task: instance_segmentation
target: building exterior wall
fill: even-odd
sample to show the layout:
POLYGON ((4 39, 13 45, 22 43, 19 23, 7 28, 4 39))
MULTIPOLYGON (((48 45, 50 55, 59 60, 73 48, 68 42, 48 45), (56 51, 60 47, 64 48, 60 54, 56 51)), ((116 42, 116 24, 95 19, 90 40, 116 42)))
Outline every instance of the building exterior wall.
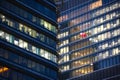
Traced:
POLYGON ((45 0, 47 1, 41 0, 0 0, 0 79, 5 80, 57 80, 58 78, 58 72, 57 59, 58 55, 56 49, 56 45, 57 37, 56 39, 57 31, 57 22, 56 9, 56 5, 50 0, 45 0))
POLYGON ((59 33, 58 37, 60 42, 58 48, 60 56, 59 59, 59 66, 62 77, 61 80, 67 79, 72 80, 77 80, 75 79, 82 80, 100 80, 104 79, 111 80, 112 78, 116 78, 116 80, 119 80, 120 76, 119 70, 120 66, 120 1, 118 0, 69 0, 61 1, 63 2, 58 2, 58 8, 60 9, 59 13, 60 12, 58 20, 60 27, 59 33))

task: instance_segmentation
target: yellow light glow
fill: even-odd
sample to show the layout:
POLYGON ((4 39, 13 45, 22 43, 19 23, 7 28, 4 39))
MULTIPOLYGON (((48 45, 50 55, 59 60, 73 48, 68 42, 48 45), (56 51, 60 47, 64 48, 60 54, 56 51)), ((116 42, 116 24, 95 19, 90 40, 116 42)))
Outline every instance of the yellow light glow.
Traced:
POLYGON ((0 68, 0 73, 7 71, 9 69, 7 67, 4 67, 0 68))
POLYGON ((99 0, 95 2, 90 5, 90 9, 94 9, 98 7, 102 6, 102 0, 99 0))

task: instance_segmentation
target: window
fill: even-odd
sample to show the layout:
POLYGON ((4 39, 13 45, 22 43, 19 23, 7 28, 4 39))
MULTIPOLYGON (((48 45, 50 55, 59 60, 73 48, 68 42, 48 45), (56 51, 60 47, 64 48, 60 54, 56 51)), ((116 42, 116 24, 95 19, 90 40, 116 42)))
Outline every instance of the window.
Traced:
POLYGON ((38 48, 36 48, 36 54, 40 55, 40 49, 38 48))
POLYGON ((36 53, 36 47, 34 46, 32 46, 32 52, 35 53, 36 53))
POLYGON ((38 55, 53 61, 53 62, 56 62, 57 60, 56 58, 57 58, 55 55, 49 52, 45 51, 44 49, 41 49, 40 48, 37 50, 37 47, 36 46, 34 46, 26 42, 27 41, 22 40, 15 37, 14 36, 7 33, 3 33, 3 31, 0 31, 0 33, 3 33, 4 36, 3 36, 3 39, 7 40, 8 42, 13 43, 18 46, 29 51, 39 55, 38 55), (39 49, 40 49, 40 54, 38 53, 39 52, 39 49), (50 55, 52 58, 49 58, 50 55), (45 55, 45 52, 46 52, 46 55, 45 55))
POLYGON ((4 32, 0 30, 0 38, 4 38, 4 32))
POLYGON ((23 40, 19 39, 19 47, 22 47, 20 48, 24 47, 24 43, 23 40))
POLYGON ((43 57, 45 53, 46 52, 42 49, 40 49, 40 55, 43 57))
MULTIPOLYGON (((48 75, 52 72, 56 73, 57 72, 48 67, 44 65, 33 60, 28 59, 30 58, 24 57, 19 55, 14 53, 15 52, 11 52, 1 48, 4 53, 1 53, 3 56, 2 57, 9 60, 21 65, 24 65, 22 66, 27 67, 34 71, 41 73, 46 73, 44 74, 50 77, 54 77, 52 75, 48 75), (3 54, 4 54, 5 55, 3 55, 3 54), (46 70, 47 70, 47 71, 46 72, 46 70), (52 71, 49 71, 50 70, 52 71)), ((1 55, 0 54, 0 56, 1 56, 1 55)), ((5 72, 6 72, 6 71, 5 70, 5 72)))
POLYGON ((32 19, 32 20, 35 24, 37 21, 37 17, 33 16, 32 19))
MULTIPOLYGON (((53 28, 53 25, 50 23, 36 16, 32 15, 32 14, 27 12, 24 10, 17 7, 10 3, 6 2, 4 2, 8 5, 12 5, 10 7, 6 6, 5 7, 3 3, 1 3, 2 7, 3 7, 15 13, 16 14, 20 15, 20 16, 29 20, 33 22, 43 26, 44 27, 49 30, 55 33, 56 33, 56 31, 55 26, 53 31, 50 29, 49 29, 48 24, 51 24, 53 28), (3 4, 3 5, 2 6, 2 4, 3 4), (16 12, 16 10, 17 10, 17 11, 16 12), (40 24, 39 23, 40 21, 40 24)), ((1 16, 2 20, 3 23, 5 20, 5 16, 1 16)), ((9 25, 13 25, 12 22, 9 22, 9 25)), ((6 20, 6 22, 7 22, 7 21, 6 20)))
POLYGON ((18 46, 19 42, 19 39, 18 38, 14 38, 14 44, 18 46))

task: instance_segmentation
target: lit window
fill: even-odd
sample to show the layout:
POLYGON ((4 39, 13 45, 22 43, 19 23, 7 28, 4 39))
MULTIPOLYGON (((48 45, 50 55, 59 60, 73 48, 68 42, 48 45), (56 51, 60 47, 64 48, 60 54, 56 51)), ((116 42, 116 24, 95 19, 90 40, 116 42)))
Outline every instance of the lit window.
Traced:
POLYGON ((45 20, 44 23, 45 28, 49 29, 48 28, 48 24, 45 20))
POLYGON ((20 39, 15 38, 14 40, 14 44, 17 45, 18 45, 19 41, 18 40, 20 39))
POLYGON ((43 49, 40 49, 40 54, 43 58, 45 53, 43 49))
POLYGON ((40 54, 40 49, 38 48, 36 48, 36 54, 40 55, 38 54, 40 54))
POLYGON ((28 49, 28 43, 26 42, 24 42, 24 48, 27 49, 28 49))
POLYGON ((29 35, 32 35, 32 31, 29 27, 28 31, 29 35))
POLYGON ((19 29, 20 31, 24 31, 23 26, 23 24, 19 24, 19 29))
POLYGON ((0 69, 0 73, 7 71, 8 71, 8 68, 6 67, 1 67, 0 69))
POLYGON ((5 36, 6 39, 9 43, 10 39, 10 35, 6 33, 5 36))
POLYGON ((0 36, 3 37, 4 33, 3 31, 0 31, 0 36))
POLYGON ((49 28, 47 29, 52 30, 52 26, 49 22, 48 27, 49 28))
POLYGON ((19 43, 19 47, 21 47, 21 49, 24 45, 23 39, 22 41, 20 38, 19 43))
POLYGON ((2 18, 2 22, 6 21, 5 20, 5 16, 1 15, 3 16, 0 18, 2 18))
POLYGON ((48 60, 49 55, 48 57, 48 53, 49 52, 45 51, 45 59, 46 57, 48 60))
POLYGON ((44 24, 44 20, 42 18, 41 20, 41 24, 43 27, 44 24))

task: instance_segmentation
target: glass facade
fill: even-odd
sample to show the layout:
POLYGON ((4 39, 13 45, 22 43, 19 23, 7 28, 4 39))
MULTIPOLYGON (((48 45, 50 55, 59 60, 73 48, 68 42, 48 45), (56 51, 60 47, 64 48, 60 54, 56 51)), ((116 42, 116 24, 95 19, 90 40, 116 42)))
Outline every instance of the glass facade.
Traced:
POLYGON ((56 44, 55 40, 54 40, 48 36, 45 35, 27 26, 14 20, 10 19, 5 16, 1 14, 0 15, 0 20, 1 20, 3 24, 8 25, 8 26, 17 30, 30 36, 36 39, 49 45, 55 48, 56 48, 56 44))
POLYGON ((31 80, 37 80, 31 77, 18 72, 5 66, 1 65, 0 66, 0 79, 3 80, 28 80, 26 79, 31 80), (4 78, 3 79, 3 77, 4 77, 4 78))
POLYGON ((58 67, 57 62, 58 56, 56 47, 57 41, 57 36, 56 38, 57 32, 57 25, 56 10, 56 6, 53 2, 41 0, 29 0, 31 1, 23 0, 12 1, 10 0, 0 0, 0 80, 58 80, 58 67))
POLYGON ((81 80, 100 80, 110 77, 110 76, 107 77, 107 75, 101 78, 100 79, 93 75, 92 74, 98 71, 98 73, 103 70, 103 71, 107 68, 117 65, 119 65, 120 63, 119 59, 120 59, 120 12, 120 1, 116 0, 85 0, 87 1, 81 0, 82 1, 77 0, 73 1, 74 0, 67 0, 69 1, 64 1, 57 5, 61 9, 58 20, 60 26, 60 30, 58 35, 59 41, 58 48, 60 56, 59 61, 59 65, 62 77, 61 80, 65 79, 74 80, 76 79, 81 80), (94 78, 89 76, 89 78, 87 78, 88 74, 94 76, 94 78))
POLYGON ((6 1, 1 1, 0 6, 1 4, 1 7, 7 10, 8 10, 13 13, 20 16, 21 17, 26 19, 33 23, 34 23, 40 27, 43 27, 50 31, 54 32, 52 33, 57 33, 57 31, 56 27, 52 24, 43 19, 33 15, 33 14, 30 13, 12 4, 6 1), (8 6, 3 5, 5 4, 8 6))
POLYGON ((17 46, 19 46, 19 47, 31 52, 36 54, 40 56, 45 58, 54 62, 57 62, 57 58, 56 55, 54 55, 46 50, 45 50, 41 48, 39 48, 23 40, 18 38, 3 31, 0 31, 1 35, 0 36, 1 39, 6 40, 6 41, 11 43, 17 46))
MULTIPOLYGON (((26 1, 28 0, 17 0, 20 1, 22 3, 24 3, 28 5, 32 8, 36 9, 38 11, 42 14, 44 14, 44 15, 49 17, 50 18, 55 21, 57 17, 55 16, 57 16, 56 13, 52 12, 54 11, 46 7, 43 6, 45 5, 40 4, 39 0, 38 1, 38 2, 32 0, 26 1), (34 5, 35 4, 37 5, 34 5), (48 15, 48 13, 49 13, 49 14, 48 15)), ((51 1, 50 0, 45 1, 48 3, 51 1)), ((55 6, 55 4, 51 4, 53 6, 55 6)), ((53 3, 53 1, 50 2, 52 2, 53 3)), ((51 6, 50 5, 50 7, 51 7, 51 6)))
POLYGON ((47 66, 44 65, 39 62, 34 61, 30 59, 19 55, 14 53, 15 52, 11 52, 7 50, 0 48, 1 53, 0 51, 0 57, 4 58, 10 61, 14 62, 19 65, 22 65, 24 67, 29 68, 34 71, 38 72, 38 73, 46 75, 52 78, 56 78, 58 76, 56 74, 58 73, 56 72, 55 71, 51 69, 47 66), (53 73, 55 74, 50 74, 53 73))

